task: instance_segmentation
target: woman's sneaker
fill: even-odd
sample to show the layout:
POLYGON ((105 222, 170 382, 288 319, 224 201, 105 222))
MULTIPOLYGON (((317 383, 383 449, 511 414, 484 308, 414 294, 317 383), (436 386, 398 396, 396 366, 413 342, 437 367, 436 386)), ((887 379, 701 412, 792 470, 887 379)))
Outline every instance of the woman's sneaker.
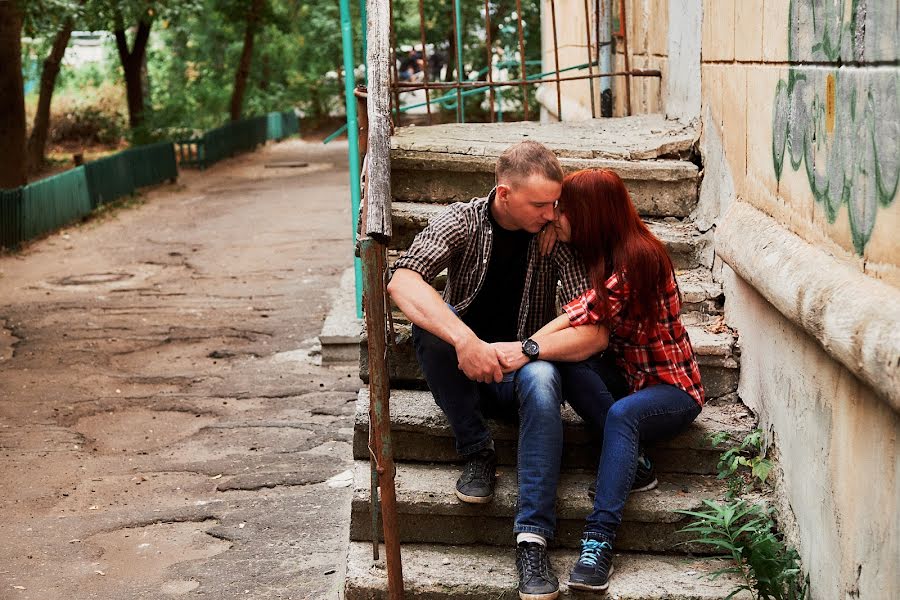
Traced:
POLYGON ((484 449, 468 457, 468 459, 456 484, 456 495, 462 502, 478 504, 488 503, 493 499, 496 480, 496 454, 494 450, 484 449))
POLYGON ((580 556, 569 575, 568 587, 581 590, 594 591, 605 591, 609 585, 609 576, 613 573, 612 556, 612 548, 609 542, 603 539, 599 535, 591 533, 585 533, 581 543, 582 547, 580 556))
POLYGON ((631 492, 639 492, 652 490, 657 487, 658 481, 651 462, 644 455, 639 456, 635 478, 631 488, 631 492))
MULTIPOLYGON (((638 459, 635 477, 631 488, 631 492, 639 492, 648 491, 656 488, 658 484, 658 480, 651 462, 645 456, 641 455, 638 459)), ((588 491, 588 495, 591 500, 595 499, 596 491, 596 479, 589 484, 588 491)))
POLYGON ((543 544, 532 542, 522 542, 516 545, 516 565, 519 579, 518 590, 520 600, 555 600, 559 594, 559 583, 550 564, 547 549, 543 544))

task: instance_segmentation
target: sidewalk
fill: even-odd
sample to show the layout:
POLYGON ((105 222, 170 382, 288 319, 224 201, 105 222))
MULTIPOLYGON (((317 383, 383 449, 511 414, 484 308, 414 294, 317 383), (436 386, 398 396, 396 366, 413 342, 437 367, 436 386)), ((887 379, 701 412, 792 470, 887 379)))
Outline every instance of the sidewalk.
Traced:
POLYGON ((50 236, 15 255, 0 257, 0 482, 0 598, 46 600, 168 598, 339 598, 346 553, 352 482, 342 475, 350 468, 355 395, 360 385, 356 367, 321 367, 316 340, 335 289, 352 259, 346 144, 323 145, 293 140, 221 163, 202 173, 184 171, 178 183, 144 193, 142 204, 50 236), (303 168, 265 167, 288 162, 309 162, 303 168))

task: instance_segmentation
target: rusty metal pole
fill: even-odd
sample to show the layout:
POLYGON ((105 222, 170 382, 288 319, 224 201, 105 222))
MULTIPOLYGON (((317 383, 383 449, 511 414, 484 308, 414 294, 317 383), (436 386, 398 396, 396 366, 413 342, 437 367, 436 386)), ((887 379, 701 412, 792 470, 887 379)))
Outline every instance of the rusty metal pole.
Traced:
POLYGON ((562 112, 561 91, 560 74, 559 53, 555 4, 555 0, 550 0, 552 27, 553 40, 554 56, 556 76, 557 115, 558 121, 562 122, 562 112))
POLYGON ((624 67, 626 83, 625 87, 626 115, 629 116, 632 114, 631 99, 631 89, 630 60, 628 52, 627 32, 626 11, 625 0, 619 0, 619 29, 618 36, 622 40, 623 46, 624 67))
POLYGON ((360 238, 360 250, 363 266, 365 315, 370 373, 370 427, 373 431, 374 451, 380 493, 389 600, 402 600, 404 596, 395 485, 396 470, 393 458, 390 411, 390 393, 386 338, 390 333, 386 318, 389 307, 385 290, 386 248, 391 236, 390 145, 391 124, 390 73, 392 15, 389 6, 382 0, 368 0, 368 44, 369 83, 367 103, 368 127, 368 153, 366 159, 366 212, 360 238))
POLYGON ((528 88, 526 70, 526 62, 524 40, 524 34, 522 13, 521 0, 516 0, 517 21, 518 29, 518 37, 521 71, 520 76, 522 83, 524 116, 524 120, 529 120, 528 88))
MULTIPOLYGON (((379 560, 379 542, 381 538, 379 526, 381 509, 378 491, 379 481, 374 452, 375 444, 375 428, 370 426, 369 431, 370 473, 370 506, 372 533, 372 552, 373 560, 379 560)), ((365 157, 368 147, 368 123, 367 100, 367 88, 363 85, 358 85, 354 92, 357 102, 357 110, 359 129, 359 161, 361 165, 365 165, 365 157)), ((367 211, 366 186, 362 186, 361 211, 360 215, 358 236, 366 219, 367 211)), ((370 407, 370 425, 373 421, 371 406, 370 407)))

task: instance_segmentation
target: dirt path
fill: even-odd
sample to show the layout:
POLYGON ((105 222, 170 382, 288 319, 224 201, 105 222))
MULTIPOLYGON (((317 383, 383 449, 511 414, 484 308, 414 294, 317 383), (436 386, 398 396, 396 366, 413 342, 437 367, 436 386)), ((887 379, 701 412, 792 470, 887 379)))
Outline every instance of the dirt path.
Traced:
POLYGON ((184 172, 178 184, 147 192, 141 205, 51 236, 19 254, 0 258, 0 541, 0 599, 56 600, 158 598, 337 598, 343 575, 351 490, 343 473, 350 468, 353 403, 360 384, 355 368, 322 368, 316 359, 316 338, 344 268, 351 263, 346 146, 289 141, 223 163, 203 173, 184 172), (267 162, 309 161, 307 168, 266 168, 267 162))

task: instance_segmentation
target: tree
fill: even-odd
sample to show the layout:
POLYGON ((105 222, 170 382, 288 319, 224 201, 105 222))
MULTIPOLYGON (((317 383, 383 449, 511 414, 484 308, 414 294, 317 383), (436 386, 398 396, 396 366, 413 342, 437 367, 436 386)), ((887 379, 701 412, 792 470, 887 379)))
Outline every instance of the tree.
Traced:
POLYGON ((261 16, 264 8, 265 0, 253 0, 248 11, 247 10, 243 47, 235 78, 234 86, 230 106, 231 121, 240 120, 243 102, 247 81, 249 75, 254 45, 254 40, 261 16))
POLYGON ((129 124, 132 130, 138 129, 144 121, 145 99, 143 74, 147 45, 153 21, 153 11, 149 8, 137 17, 138 22, 131 49, 129 49, 122 12, 116 7, 114 14, 114 34, 118 53, 123 69, 126 87, 126 96, 129 115, 129 124))
MULTIPOLYGON (((41 167, 45 160, 45 152, 49 126, 51 104, 63 57, 75 24, 76 6, 67 6, 61 17, 61 21, 48 55, 43 64, 41 76, 38 102, 31 133, 27 145, 27 161, 29 171, 34 171, 41 167)), ((45 12, 32 10, 32 19, 38 19, 42 16, 47 17, 45 12)), ((78 6, 83 5, 86 0, 78 0, 78 6)))
POLYGON ((0 91, 0 116, 0 154, 4 158, 0 163, 0 189, 17 187, 27 183, 25 146, 26 126, 22 69, 21 35, 23 24, 23 14, 19 0, 0 1, 0 66, 0 91))

